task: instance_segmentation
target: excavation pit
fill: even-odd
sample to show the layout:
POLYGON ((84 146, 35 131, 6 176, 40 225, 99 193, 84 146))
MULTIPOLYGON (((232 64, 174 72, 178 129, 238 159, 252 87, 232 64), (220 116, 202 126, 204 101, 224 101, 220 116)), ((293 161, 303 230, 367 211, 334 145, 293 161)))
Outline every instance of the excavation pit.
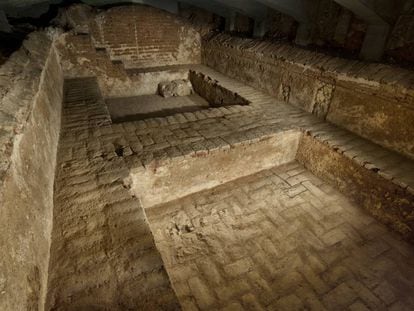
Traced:
POLYGON ((145 78, 136 92, 142 95, 137 96, 107 98, 106 102, 112 121, 115 123, 140 120, 157 117, 165 117, 180 113, 200 111, 206 109, 237 105, 248 105, 250 102, 238 94, 231 91, 221 85, 216 81, 201 72, 190 71, 172 71, 164 70, 162 75, 158 72, 143 72, 139 74, 145 78), (160 84, 176 81, 188 81, 191 85, 192 90, 190 94, 183 96, 173 96, 165 97, 160 94, 160 84))
POLYGON ((378 7, 371 8, 389 23, 389 41, 384 48, 384 31, 356 18, 359 14, 335 5, 318 4, 317 20, 305 22, 311 31, 323 19, 334 31, 310 33, 313 43, 338 41, 336 56, 301 48, 271 37, 306 39, 281 12, 267 11, 265 23, 252 23, 246 10, 225 20, 198 8, 166 1, 145 1, 150 5, 54 6, 38 19, 24 18, 47 4, 30 9, 29 0, 7 1, 29 5, 0 9, 9 38, 19 36, 18 49, 0 66, 0 217, 3 221, 0 233, 0 310, 114 310, 414 310, 414 249, 414 220, 414 73, 395 65, 343 59, 350 47, 355 55, 366 57, 367 48, 404 66, 397 54, 404 54, 404 31, 411 24, 402 4, 387 17, 378 7), (256 36, 268 31, 263 38, 249 38, 247 28, 256 36), (234 31, 221 33, 229 24, 234 31), (331 16, 341 24, 330 23, 331 16), (378 39, 378 50, 371 45, 378 39), (355 26, 362 28, 355 36, 355 26))
MULTIPOLYGON (((347 291, 349 299, 340 303, 339 309, 360 301, 378 310, 397 301, 411 306, 413 251, 400 237, 390 232, 362 210, 361 206, 378 218, 378 207, 373 213, 369 207, 380 206, 390 225, 410 238, 406 219, 394 211, 411 208, 413 198, 408 189, 400 190, 394 180, 386 180, 378 172, 388 172, 371 158, 369 168, 362 167, 350 154, 337 152, 338 141, 346 141, 342 148, 350 149, 348 143, 359 139, 352 134, 320 122, 293 108, 273 103, 260 93, 205 70, 221 83, 252 101, 251 105, 207 109, 200 118, 197 113, 180 113, 170 117, 112 124, 95 78, 65 80, 65 131, 61 146, 63 161, 59 173, 66 177, 60 181, 56 196, 59 209, 53 226, 58 230, 53 236, 49 292, 50 306, 87 308, 98 303, 104 308, 119 310, 145 305, 140 309, 194 310, 232 308, 283 310, 288 309, 336 309, 338 292, 347 291), (126 295, 122 306, 102 303, 103 297, 126 295), (389 301, 383 302, 375 295, 383 289, 391 293, 389 301), (382 201, 382 193, 393 193, 393 197, 382 201), (143 287, 147 280, 158 280, 150 287, 143 287), (150 292, 157 300, 146 300, 150 292), (121 285, 117 287, 111 286, 114 279, 121 285), (85 114, 90 128, 85 130, 85 114), (93 125, 104 123, 98 129, 93 125), (73 123, 72 115, 79 119, 73 123), (336 192, 332 185, 343 193, 336 192)), ((380 155, 381 149, 370 143, 369 149, 380 155)), ((366 162, 366 153, 360 152, 358 158, 366 162)))
MULTIPOLYGON (((153 161, 146 167, 131 170, 132 190, 140 200, 173 288, 183 310, 235 308, 282 310, 314 308, 324 306, 334 310, 338 305, 345 306, 358 298, 371 307, 381 307, 385 304, 378 298, 358 296, 358 290, 364 290, 373 284, 394 284, 395 266, 401 266, 405 272, 410 269, 412 254, 406 257, 399 255, 399 251, 408 247, 397 235, 391 233, 358 205, 308 170, 322 146, 308 135, 296 130, 282 131, 248 141, 241 141, 231 146, 187 155, 162 162, 153 161), (338 302, 334 292, 345 289, 352 293, 350 300, 338 302), (340 270, 347 279, 347 285, 339 285, 335 273, 340 270), (394 262, 385 268, 379 266, 390 257, 394 262), (310 293, 314 302, 302 299, 304 293, 310 293), (361 280, 359 275, 371 275, 370 280, 361 280), (261 155, 260 159, 254 158, 257 153, 261 155)), ((405 301, 407 293, 411 291, 413 285, 410 280, 403 287, 400 299, 405 301)), ((320 163, 328 167, 330 161, 320 156, 320 163)), ((334 160, 336 166, 346 162, 346 158, 334 160)), ((395 293, 394 288, 387 285, 387 290, 395 293)), ((399 280, 409 280, 400 273, 399 280)), ((374 292, 381 285, 374 285, 374 292)))
POLYGON ((156 207, 145 210, 150 226, 173 287, 183 310, 220 310, 224 308, 246 310, 314 310, 343 308, 355 301, 362 301, 373 309, 384 308, 384 303, 372 294, 360 295, 358 291, 369 293, 368 287, 374 292, 386 288, 387 292, 393 293, 390 301, 397 299, 405 300, 413 285, 401 271, 410 271, 410 258, 400 255, 398 250, 407 246, 397 237, 387 232, 385 228, 357 206, 327 184, 315 176, 298 163, 294 161, 285 165, 276 167, 156 207), (400 292, 396 291, 391 285, 398 278, 401 282, 400 292), (347 291, 347 299, 339 299, 337 292, 347 291))

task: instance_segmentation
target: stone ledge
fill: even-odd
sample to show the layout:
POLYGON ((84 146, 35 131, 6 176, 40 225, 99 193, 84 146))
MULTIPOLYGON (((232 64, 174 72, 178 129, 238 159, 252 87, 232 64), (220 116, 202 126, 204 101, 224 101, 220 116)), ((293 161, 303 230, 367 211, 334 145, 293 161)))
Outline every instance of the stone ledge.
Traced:
POLYGON ((414 161, 381 147, 345 130, 340 129, 330 124, 325 124, 320 127, 316 127, 306 130, 306 134, 311 136, 316 140, 326 145, 331 149, 356 163, 360 166, 377 174, 413 194, 414 194, 414 161))
POLYGON ((224 35, 219 35, 205 42, 203 52, 204 63, 227 75, 263 91, 282 101, 314 114, 323 120, 327 120, 376 143, 414 159, 413 132, 410 127, 414 120, 414 76, 411 71, 380 64, 371 64, 332 57, 304 50, 291 46, 256 40, 235 38, 224 35))
POLYGON ((296 65, 301 67, 303 71, 308 70, 314 71, 323 76, 332 77, 341 81, 354 82, 360 84, 364 84, 370 87, 385 85, 392 87, 398 87, 400 91, 404 91, 414 97, 414 86, 413 88, 414 75, 411 71, 384 64, 373 64, 361 61, 349 61, 351 60, 326 55, 319 52, 314 52, 298 48, 288 44, 259 41, 252 39, 243 39, 229 36, 224 34, 220 34, 209 40, 209 44, 225 47, 242 51, 245 53, 252 53, 258 56, 262 59, 276 60, 296 65))
POLYGON ((142 167, 131 168, 132 190, 135 195, 140 198, 144 208, 148 208, 197 192, 208 189, 232 180, 249 175, 268 168, 290 162, 294 160, 299 142, 300 132, 291 130, 253 140, 249 139, 243 141, 243 136, 231 143, 221 145, 215 144, 211 148, 205 143, 198 145, 191 145, 192 149, 184 150, 182 156, 175 156, 164 161, 153 159, 142 167), (260 158, 255 156, 260 153, 260 158))
MULTIPOLYGON (((239 148, 250 148, 268 138, 276 136, 283 132, 300 131, 308 132, 315 141, 326 147, 329 152, 337 153, 343 158, 349 160, 353 167, 368 172, 373 179, 378 178, 383 182, 387 182, 389 187, 394 187, 409 195, 412 190, 412 181, 408 171, 394 168, 404 162, 405 167, 412 167, 412 161, 368 141, 299 109, 279 102, 272 97, 203 66, 192 66, 192 70, 206 74, 231 91, 236 92, 250 101, 251 105, 214 108, 204 112, 178 114, 165 118, 154 118, 141 121, 107 125, 94 130, 87 140, 94 146, 97 138, 102 143, 85 153, 89 158, 102 157, 106 159, 121 158, 130 170, 136 170, 137 175, 174 165, 181 162, 201 160, 239 148)), ((97 106, 104 104, 98 100, 97 106)))
MULTIPOLYGON (((297 160, 303 164, 317 176, 329 182, 342 192, 352 199, 358 204, 368 210, 377 219, 403 235, 403 237, 411 242, 414 242, 414 193, 411 186, 401 184, 399 177, 394 177, 390 175, 385 178, 383 173, 388 174, 386 170, 382 171, 378 168, 382 165, 372 165, 364 160, 364 151, 357 151, 358 155, 350 157, 333 146, 329 138, 324 140, 319 137, 308 132, 303 135, 298 151, 297 160)), ((409 175, 413 172, 408 166, 407 171, 409 175)), ((409 163, 411 168, 413 163, 409 163)))
POLYGON ((29 36, 23 43, 22 47, 10 56, 10 57, 0 68, 0 155, 0 184, 2 184, 5 175, 10 163, 15 141, 24 131, 42 82, 45 67, 54 47, 52 46, 53 38, 45 32, 33 32, 29 36))
POLYGON ((63 76, 54 44, 55 35, 50 31, 34 32, 0 69, 0 115, 7 118, 7 122, 0 122, 1 144, 0 164, 3 171, 0 175, 0 199, 2 226, 0 237, 0 245, 2 245, 2 268, 0 272, 0 278, 7 286, 1 289, 0 310, 12 310, 18 306, 22 309, 43 309, 47 283, 53 207, 53 187, 56 162, 56 153, 61 125, 61 112, 63 76))

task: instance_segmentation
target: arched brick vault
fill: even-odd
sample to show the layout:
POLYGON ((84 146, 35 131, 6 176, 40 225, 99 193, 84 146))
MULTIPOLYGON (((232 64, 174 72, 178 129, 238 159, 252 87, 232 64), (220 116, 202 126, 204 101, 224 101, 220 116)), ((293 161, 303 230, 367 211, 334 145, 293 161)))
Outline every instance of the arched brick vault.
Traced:
MULTIPOLYGON (((293 1, 279 0, 245 0, 241 1, 223 0, 202 1, 196 0, 171 1, 166 0, 135 0, 129 2, 144 4, 165 10, 172 13, 179 13, 179 7, 181 3, 187 4, 198 7, 225 18, 227 30, 232 31, 235 27, 235 14, 241 14, 254 20, 253 36, 264 36, 268 31, 268 19, 269 11, 276 11, 290 17, 298 23, 295 42, 300 45, 312 45, 318 42, 315 31, 321 21, 321 17, 318 6, 329 7, 334 0, 321 0, 317 2, 308 0, 297 0, 293 1)), ((359 57, 366 60, 381 60, 384 54, 404 59, 411 59, 411 55, 395 46, 394 30, 398 31, 402 24, 407 25, 405 15, 412 7, 412 2, 400 0, 399 1, 381 0, 369 1, 363 0, 335 0, 336 6, 345 12, 333 17, 335 21, 335 34, 331 37, 343 49, 348 49, 343 41, 344 35, 352 35, 350 29, 355 27, 352 17, 359 19, 365 27, 362 34, 364 38, 358 47, 359 57)), ((39 16, 48 6, 48 2, 36 0, 18 1, 3 1, 0 7, 9 14, 22 16, 27 15, 39 16), (41 1, 42 5, 37 4, 41 1)), ((85 0, 85 3, 93 5, 116 4, 118 1, 99 1, 85 0)), ((404 35, 407 41, 404 45, 409 45, 412 39, 408 35, 404 35)), ((59 1, 50 1, 50 3, 59 3, 59 1)))

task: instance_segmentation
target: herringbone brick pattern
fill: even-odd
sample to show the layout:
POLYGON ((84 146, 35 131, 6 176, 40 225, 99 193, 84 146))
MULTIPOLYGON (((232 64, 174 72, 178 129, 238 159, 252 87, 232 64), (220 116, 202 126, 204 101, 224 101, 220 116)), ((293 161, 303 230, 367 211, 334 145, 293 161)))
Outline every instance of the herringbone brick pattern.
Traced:
MULTIPOLYGON (((145 308, 152 310, 177 308, 178 304, 151 234, 139 199, 130 193, 125 178, 136 168, 201 156, 239 146, 247 146, 278 132, 296 129, 311 131, 313 136, 351 158, 363 167, 412 191, 410 175, 412 163, 357 137, 313 117, 292 107, 274 102, 271 97, 204 68, 206 72, 225 86, 251 101, 250 106, 232 106, 120 124, 112 124, 95 79, 75 79, 66 81, 66 87, 54 198, 54 223, 49 271, 48 300, 50 306, 59 310, 90 309, 95 308, 115 310, 145 308), (389 163, 397 163, 404 171, 386 171, 389 163)), ((404 310, 413 308, 411 280, 413 278, 413 250, 313 176, 296 165, 282 170, 269 171, 244 179, 149 212, 155 235, 184 310, 232 308, 279 310, 285 308, 332 309, 360 308, 404 310)), ((368 186, 360 189, 366 193, 371 191, 370 184, 359 183, 368 186)), ((338 177, 329 171, 329 180, 338 177)), ((321 165, 318 152, 314 161, 321 165)), ((410 214, 400 214, 410 220, 410 214)))
POLYGON ((400 239, 332 188, 321 181, 295 162, 288 165, 259 173, 221 186, 147 211, 152 230, 177 295, 184 310, 383 310, 414 310, 414 248, 400 239))

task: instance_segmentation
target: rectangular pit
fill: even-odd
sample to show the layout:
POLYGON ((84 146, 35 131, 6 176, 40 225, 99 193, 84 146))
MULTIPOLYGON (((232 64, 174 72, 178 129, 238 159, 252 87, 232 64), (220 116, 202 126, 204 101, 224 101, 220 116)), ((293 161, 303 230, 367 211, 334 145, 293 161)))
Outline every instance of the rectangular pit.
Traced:
MULTIPOLYGON (((401 274, 394 276, 397 267, 404 267, 403 271, 408 271, 414 254, 401 256, 400 250, 409 250, 410 246, 379 223, 354 201, 346 197, 334 188, 335 183, 324 176, 332 185, 326 183, 297 161, 302 162, 318 175, 327 165, 327 174, 342 184, 337 168, 344 160, 340 158, 328 159, 330 151, 324 149, 320 155, 318 143, 299 132, 289 131, 275 134, 268 138, 248 145, 240 145, 205 156, 186 158, 176 162, 172 161, 161 167, 152 166, 134 175, 135 191, 141 198, 157 247, 160 252, 174 290, 183 310, 220 310, 230 305, 242 309, 249 309, 290 310, 290 304, 286 308, 286 297, 292 297, 291 293, 314 292, 314 277, 321 285, 321 293, 315 295, 311 305, 306 299, 295 299, 295 309, 312 309, 315 303, 319 308, 336 309, 338 305, 337 299, 327 299, 326 293, 333 292, 338 288, 337 280, 330 278, 338 267, 328 265, 342 256, 345 268, 344 276, 353 287, 366 289, 371 283, 388 282, 390 292, 397 292, 395 285, 406 281, 404 292, 411 293, 414 287, 412 277, 406 278, 401 274), (378 272, 374 269, 385 260, 390 264, 378 272), (360 280, 357 276, 362 273, 371 275, 369 279, 360 280)), ((363 197, 368 192, 373 193, 368 180, 353 181, 363 197)), ((355 297, 367 304, 372 303, 373 294, 366 296, 356 293, 355 297)), ((400 295, 404 304, 413 305, 409 295, 400 295)), ((375 310, 386 305, 379 298, 375 298, 375 310)), ((347 167, 353 171, 352 164, 346 163, 347 167)))
POLYGON ((174 289, 184 311, 191 310, 348 310, 347 305, 356 300, 368 305, 374 310, 385 310, 387 300, 370 288, 371 284, 386 284, 387 292, 398 296, 401 303, 412 308, 414 304, 411 298, 414 287, 411 269, 413 256, 410 246, 399 240, 352 202, 295 162, 286 165, 261 172, 169 203, 146 212, 151 229, 174 289), (344 287, 353 294, 350 300, 339 300, 335 292, 344 287), (302 293, 311 293, 313 299, 304 299, 302 293), (338 271, 345 282, 338 284, 338 271), (401 249, 408 250, 410 255, 402 255, 401 249))
POLYGON ((136 90, 141 96, 107 98, 106 102, 112 121, 115 123, 139 120, 156 117, 166 117, 177 113, 192 112, 207 109, 233 105, 248 105, 250 102, 238 94, 231 91, 218 84, 218 82, 200 72, 190 70, 185 73, 171 72, 164 71, 165 75, 161 80, 159 73, 144 73, 146 76, 145 82, 141 83, 142 90, 136 90), (159 95, 158 84, 177 80, 186 80, 190 81, 193 92, 184 96, 178 96, 164 97, 159 95))

